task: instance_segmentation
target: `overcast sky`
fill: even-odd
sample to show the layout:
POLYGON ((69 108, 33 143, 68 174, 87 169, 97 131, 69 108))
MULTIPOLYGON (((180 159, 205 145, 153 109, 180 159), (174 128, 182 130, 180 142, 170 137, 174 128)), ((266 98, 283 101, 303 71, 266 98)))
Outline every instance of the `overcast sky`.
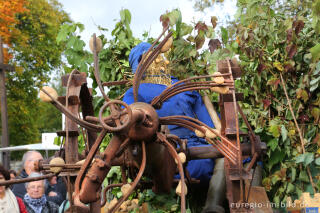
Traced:
POLYGON ((64 10, 68 13, 73 21, 81 23, 85 25, 85 31, 81 34, 83 41, 88 41, 93 33, 99 34, 97 27, 98 25, 105 28, 109 29, 109 34, 110 34, 116 22, 120 17, 119 11, 122 9, 129 9, 132 15, 131 24, 131 28, 135 37, 141 38, 143 32, 148 31, 152 37, 157 37, 161 32, 162 27, 159 19, 160 15, 173 9, 177 8, 181 9, 183 22, 190 23, 194 20, 200 20, 204 21, 208 24, 210 24, 210 16, 217 16, 220 22, 228 15, 232 17, 236 11, 236 0, 225 0, 224 7, 218 5, 213 8, 206 9, 204 13, 194 11, 193 5, 194 3, 190 0, 112 0, 59 0, 63 5, 64 10))
MULTIPOLYGON (((210 23, 211 16, 218 16, 218 26, 222 24, 228 15, 231 19, 236 12, 236 0, 225 0, 223 5, 219 4, 207 9, 203 12, 195 12, 194 7, 193 9, 194 2, 190 0, 58 0, 63 5, 63 9, 68 13, 73 21, 83 23, 86 29, 81 33, 81 37, 87 44, 86 48, 88 49, 88 41, 93 33, 100 34, 97 26, 100 26, 109 30, 106 36, 110 38, 111 32, 114 28, 115 24, 120 18, 120 9, 128 9, 131 13, 131 28, 134 36, 142 39, 142 34, 146 31, 150 32, 151 37, 158 37, 162 30, 162 26, 159 20, 160 16, 166 12, 174 9, 179 8, 182 14, 182 21, 186 23, 192 23, 192 21, 203 21, 209 25, 210 23)), ((92 80, 88 79, 89 88, 90 86, 91 88, 92 80)), ((100 94, 100 91, 96 91, 100 94)))

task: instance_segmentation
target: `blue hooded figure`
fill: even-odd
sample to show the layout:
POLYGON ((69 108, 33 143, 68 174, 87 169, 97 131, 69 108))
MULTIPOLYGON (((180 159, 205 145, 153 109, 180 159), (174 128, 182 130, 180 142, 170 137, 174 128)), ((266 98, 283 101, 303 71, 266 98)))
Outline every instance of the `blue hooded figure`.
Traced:
MULTIPOLYGON (((198 119, 212 128, 214 127, 213 123, 199 93, 195 91, 189 91, 180 93, 170 98, 163 103, 161 109, 157 110, 159 117, 163 117, 177 115, 187 116, 198 119)), ((148 70, 145 75, 149 77, 140 84, 138 91, 138 102, 144 102, 150 104, 153 98, 159 95, 166 89, 168 84, 154 83, 158 82, 162 75, 149 75, 148 70)), ((192 160, 188 162, 187 169, 191 177, 200 180, 200 184, 208 184, 212 175, 214 167, 214 159, 200 159, 198 160, 192 160)), ((194 132, 182 127, 173 125, 169 125, 170 134, 174 134, 182 139, 186 139, 188 147, 201 146, 209 146, 204 139, 196 136, 194 132)), ((151 46, 150 43, 142 42, 131 50, 129 57, 129 63, 132 69, 132 72, 135 73, 143 54, 146 53, 151 46)), ((130 88, 124 95, 123 101, 130 105, 134 102, 133 88, 130 88)), ((177 83, 178 79, 169 75, 165 75, 169 80, 169 84, 177 83)), ((180 178, 177 174, 176 178, 180 178)))

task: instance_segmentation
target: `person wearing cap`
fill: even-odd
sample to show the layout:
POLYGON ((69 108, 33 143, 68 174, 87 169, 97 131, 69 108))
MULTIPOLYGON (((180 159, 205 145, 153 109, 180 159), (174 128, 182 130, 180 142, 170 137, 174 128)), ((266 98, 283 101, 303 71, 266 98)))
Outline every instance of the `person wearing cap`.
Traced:
MULTIPOLYGON (((208 192, 207 201, 205 206, 202 212, 224 212, 224 210, 221 206, 225 197, 225 185, 224 162, 222 157, 216 162, 216 171, 214 171, 215 159, 204 159, 192 160, 188 162, 187 169, 191 177, 200 180, 200 185, 208 185, 210 183, 208 192), (210 196, 217 193, 223 196, 210 196), (217 184, 212 184, 214 178, 217 184), (212 178, 213 172, 215 176, 212 178)), ((178 94, 165 101, 160 109, 156 110, 159 116, 162 117, 177 115, 183 115, 198 119, 213 129, 214 125, 205 106, 199 93, 195 91, 186 91, 178 94)), ((152 63, 144 75, 138 90, 138 102, 144 102, 150 104, 153 98, 159 95, 170 85, 178 82, 178 79, 170 75, 170 69, 165 66, 170 63, 160 54, 152 63)), ((204 146, 211 146, 206 142, 204 138, 200 138, 196 136, 195 132, 179 126, 173 125, 169 125, 170 134, 173 134, 182 139, 187 139, 187 147, 204 146)), ((142 42, 132 49, 129 55, 129 63, 132 69, 132 72, 135 73, 142 58, 143 54, 145 54, 151 46, 151 44, 144 42, 142 42)), ((126 92, 123 98, 123 101, 130 105, 134 102, 133 88, 129 88, 126 92)))

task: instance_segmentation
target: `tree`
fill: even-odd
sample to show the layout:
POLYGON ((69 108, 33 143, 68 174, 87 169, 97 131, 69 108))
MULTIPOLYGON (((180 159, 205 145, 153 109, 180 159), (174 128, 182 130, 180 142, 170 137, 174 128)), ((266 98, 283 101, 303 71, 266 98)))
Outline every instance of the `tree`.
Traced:
MULTIPOLYGON (((50 79, 50 75, 54 70, 61 69, 62 62, 61 53, 63 49, 63 45, 57 45, 56 41, 56 37, 60 27, 63 23, 70 22, 68 15, 62 10, 62 6, 55 0, 28 0, 28 4, 24 4, 25 10, 15 13, 11 13, 12 17, 15 21, 11 23, 7 43, 9 47, 8 51, 12 56, 10 63, 15 65, 16 72, 7 73, 7 77, 6 81, 8 97, 8 106, 9 128, 10 145, 17 145, 33 143, 40 141, 39 123, 43 118, 47 116, 37 97, 38 91, 37 87, 40 87, 50 79)), ((15 3, 15 1, 6 1, 0 4, 2 6, 15 3)), ((61 116, 53 118, 59 120, 61 116)))
MULTIPOLYGON (((11 40, 12 32, 16 30, 14 27, 18 22, 17 17, 16 19, 16 14, 21 13, 26 11, 26 7, 25 7, 27 2, 24 0, 3 0, 0 5, 0 36, 3 40, 4 44, 11 45, 11 40)), ((5 56, 3 61, 8 62, 9 58, 9 56, 5 48, 4 54, 5 56)))

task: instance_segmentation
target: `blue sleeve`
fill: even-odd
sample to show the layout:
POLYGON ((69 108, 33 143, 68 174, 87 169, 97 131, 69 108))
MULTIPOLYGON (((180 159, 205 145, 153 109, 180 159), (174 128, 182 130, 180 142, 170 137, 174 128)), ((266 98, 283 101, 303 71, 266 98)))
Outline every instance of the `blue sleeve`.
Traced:
MULTIPOLYGON (((133 103, 134 103, 134 101, 133 88, 131 87, 132 88, 128 89, 123 98, 123 101, 129 105, 133 103)), ((141 102, 145 102, 145 100, 140 94, 140 90, 138 96, 138 101, 141 102)))
POLYGON ((127 90, 123 98, 123 101, 129 105, 133 103, 134 102, 133 89, 131 88, 128 90, 127 90))
POLYGON ((193 107, 193 111, 194 111, 198 119, 199 120, 204 123, 210 127, 214 128, 214 125, 210 116, 202 99, 201 95, 197 92, 194 91, 193 93, 197 93, 194 95, 195 101, 193 107))

